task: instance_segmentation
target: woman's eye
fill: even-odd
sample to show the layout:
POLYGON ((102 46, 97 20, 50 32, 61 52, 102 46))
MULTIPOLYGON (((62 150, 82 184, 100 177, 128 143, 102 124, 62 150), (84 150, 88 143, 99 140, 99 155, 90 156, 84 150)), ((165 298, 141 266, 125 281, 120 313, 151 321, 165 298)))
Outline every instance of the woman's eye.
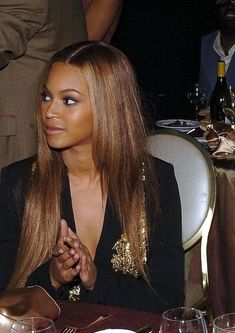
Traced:
POLYGON ((64 98, 63 101, 65 105, 72 105, 77 103, 77 101, 75 99, 71 98, 64 98))
POLYGON ((41 93, 41 97, 42 101, 47 102, 45 101, 50 101, 50 97, 45 93, 41 93))

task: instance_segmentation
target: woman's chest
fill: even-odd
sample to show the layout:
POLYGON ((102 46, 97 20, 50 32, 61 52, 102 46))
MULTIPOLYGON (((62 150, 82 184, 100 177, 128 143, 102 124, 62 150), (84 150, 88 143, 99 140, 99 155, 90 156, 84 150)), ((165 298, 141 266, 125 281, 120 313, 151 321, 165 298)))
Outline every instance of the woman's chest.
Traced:
POLYGON ((75 208, 74 211, 75 201, 72 205, 72 200, 70 195, 70 191, 68 189, 63 191, 62 196, 62 216, 67 222, 70 228, 77 233, 86 244, 90 244, 92 239, 96 241, 89 247, 93 246, 93 254, 92 256, 96 264, 100 264, 104 267, 110 267, 112 258, 115 251, 113 248, 115 244, 121 237, 121 229, 116 210, 112 202, 109 198, 105 201, 102 214, 100 209, 99 215, 96 208, 96 202, 88 201, 91 206, 93 211, 86 211, 85 204, 86 201, 84 196, 84 204, 83 211, 75 208), (80 215, 83 215, 84 223, 79 224, 79 219, 83 217, 80 215), (99 224, 98 229, 97 224, 99 224))

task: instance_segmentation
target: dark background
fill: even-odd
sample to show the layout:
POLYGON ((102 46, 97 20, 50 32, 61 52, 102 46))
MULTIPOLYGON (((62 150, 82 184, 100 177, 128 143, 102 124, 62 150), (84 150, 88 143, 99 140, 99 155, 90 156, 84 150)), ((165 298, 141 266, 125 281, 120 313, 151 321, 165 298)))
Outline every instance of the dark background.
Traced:
POLYGON ((138 80, 143 96, 145 114, 148 119, 150 126, 157 119, 180 118, 193 119, 194 114, 191 106, 187 99, 187 91, 192 84, 198 81, 199 68, 200 64, 200 41, 203 34, 213 31, 216 27, 215 16, 215 0, 147 0, 143 1, 139 0, 126 0, 122 12, 117 30, 112 40, 112 44, 120 49, 128 56, 136 71, 138 80))

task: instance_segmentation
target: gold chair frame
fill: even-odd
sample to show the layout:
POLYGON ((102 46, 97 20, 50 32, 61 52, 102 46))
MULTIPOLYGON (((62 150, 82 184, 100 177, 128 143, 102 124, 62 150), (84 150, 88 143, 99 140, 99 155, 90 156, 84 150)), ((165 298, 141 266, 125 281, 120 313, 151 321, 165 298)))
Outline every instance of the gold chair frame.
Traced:
MULTIPOLYGON (((215 206, 216 196, 216 185, 214 169, 212 160, 209 154, 201 144, 197 140, 190 136, 185 133, 172 129, 160 129, 154 131, 150 133, 148 140, 149 152, 154 156, 162 159, 174 165, 174 157, 173 159, 169 156, 167 156, 167 152, 163 151, 159 152, 158 147, 160 144, 160 139, 164 140, 164 136, 172 139, 172 143, 175 137, 179 140, 185 140, 198 150, 205 161, 208 169, 209 178, 208 180, 210 188, 209 194, 207 211, 205 217, 196 233, 188 240, 182 244, 186 254, 187 250, 188 251, 193 247, 201 240, 201 246, 200 246, 202 282, 203 294, 204 298, 207 299, 209 283, 208 269, 207 258, 207 247, 208 237, 210 229, 215 206)), ((175 174, 177 180, 177 170, 175 167, 175 174)), ((181 150, 180 154, 184 153, 181 150)), ((197 304, 193 306, 199 306, 197 304)), ((182 209, 183 211, 183 204, 182 209)))

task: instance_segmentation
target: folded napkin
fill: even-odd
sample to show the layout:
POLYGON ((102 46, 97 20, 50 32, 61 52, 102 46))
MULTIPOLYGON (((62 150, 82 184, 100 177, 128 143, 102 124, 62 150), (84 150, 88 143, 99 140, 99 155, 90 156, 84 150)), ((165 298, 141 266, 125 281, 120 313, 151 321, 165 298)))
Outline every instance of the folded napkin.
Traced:
POLYGON ((205 134, 204 132, 204 135, 207 141, 209 146, 213 146, 217 147, 219 143, 220 138, 218 133, 213 127, 212 125, 211 128, 208 124, 205 134))
POLYGON ((229 154, 231 158, 232 157, 233 153, 235 158, 235 140, 234 140, 221 136, 220 139, 219 144, 215 151, 214 151, 212 155, 215 157, 226 158, 227 158, 229 154))
POLYGON ((39 286, 33 286, 31 287, 19 288, 17 289, 0 293, 0 332, 9 332, 11 326, 14 321, 27 317, 31 317, 35 316, 44 317, 54 320, 58 317, 60 313, 60 309, 58 305, 44 289, 39 286))
POLYGON ((215 149, 213 153, 212 154, 213 157, 218 158, 234 158, 235 156, 235 133, 234 129, 230 125, 223 123, 217 122, 219 123, 213 123, 213 124, 207 121, 203 120, 200 125, 200 128, 204 130, 204 134, 203 135, 206 139, 208 144, 211 148, 215 149))

